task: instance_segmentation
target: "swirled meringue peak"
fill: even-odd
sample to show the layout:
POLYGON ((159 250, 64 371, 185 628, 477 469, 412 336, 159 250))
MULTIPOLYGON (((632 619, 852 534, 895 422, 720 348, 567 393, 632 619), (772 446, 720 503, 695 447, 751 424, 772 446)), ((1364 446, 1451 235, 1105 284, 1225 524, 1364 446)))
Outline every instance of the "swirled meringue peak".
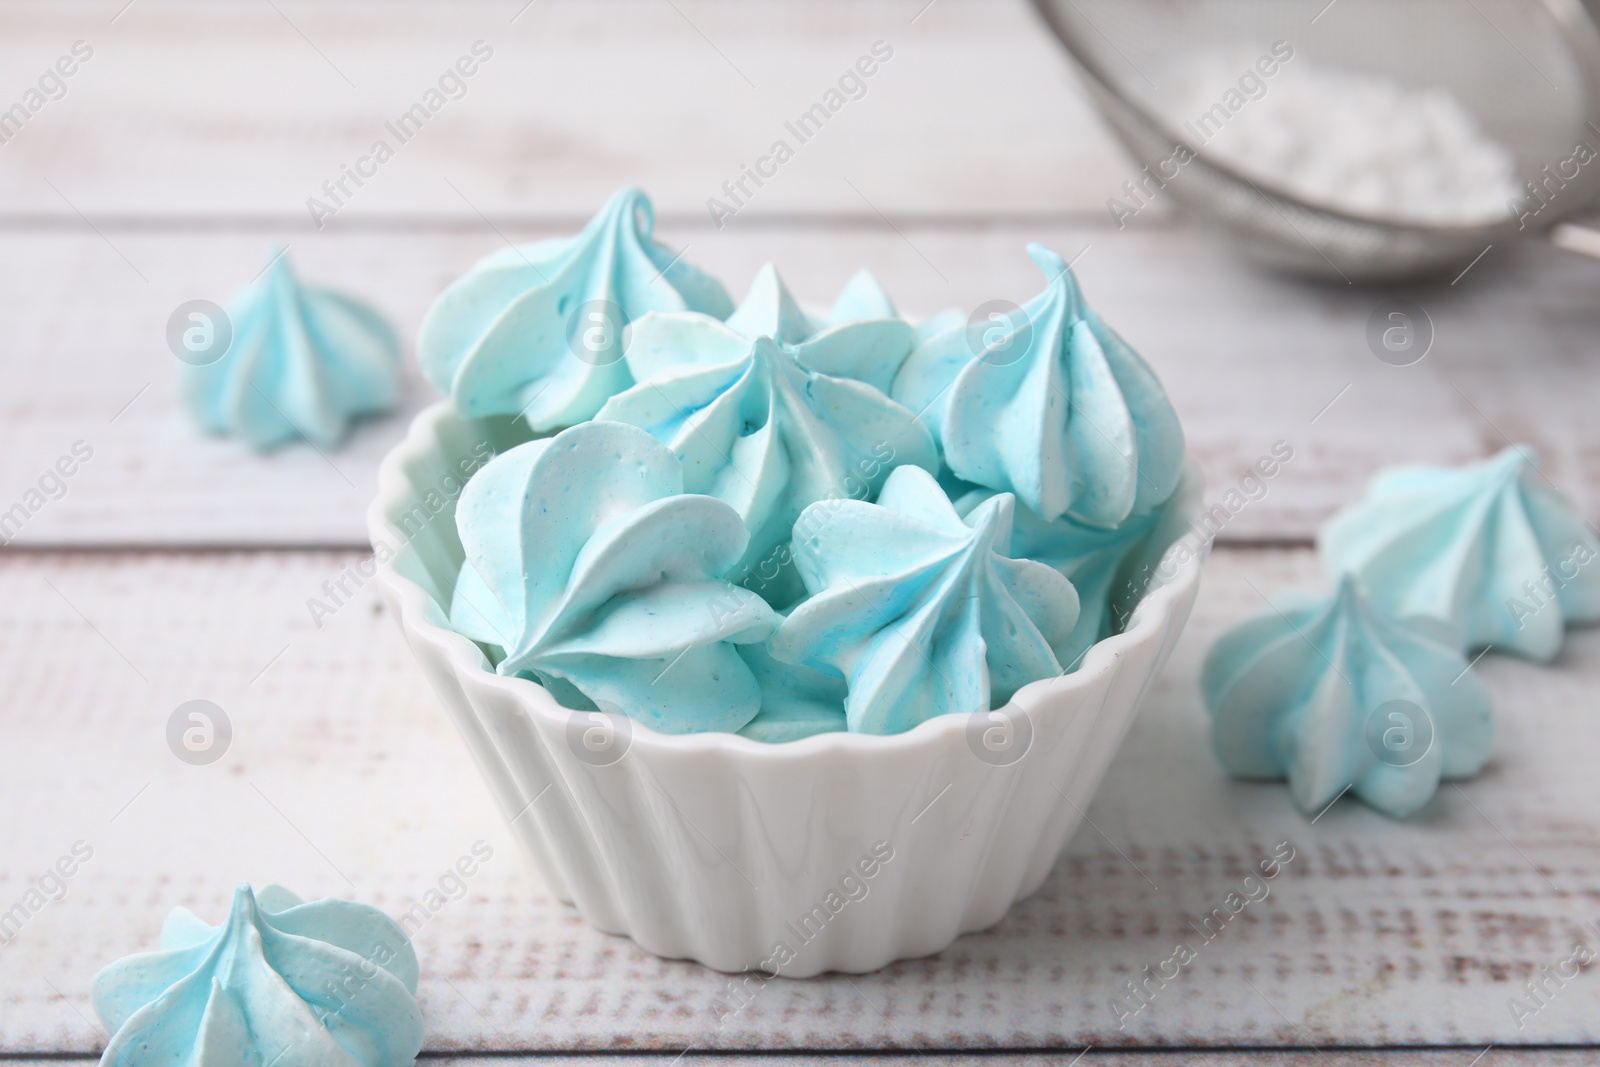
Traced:
MULTIPOLYGON (((897 371, 916 344, 916 330, 898 317, 881 288, 868 272, 859 272, 841 293, 831 314, 821 321, 813 320, 800 308, 771 263, 760 269, 743 302, 725 323, 733 333, 749 341, 765 336, 779 343, 802 366, 813 371, 864 382, 885 394, 897 371)), ((662 369, 663 361, 658 357, 650 362, 650 370, 662 369)))
POLYGON ((870 271, 864 268, 854 274, 840 292, 824 321, 826 325, 837 325, 855 321, 877 319, 900 319, 899 314, 885 290, 870 271))
MULTIPOLYGON (((1008 555, 1015 559, 1030 559, 1052 567, 1073 582, 1080 600, 1080 612, 1071 636, 1057 652, 1066 671, 1076 670, 1087 650, 1096 642, 1114 631, 1112 603, 1125 560, 1146 542, 1160 519, 1160 510, 1132 517, 1116 528, 1090 527, 1068 516, 1047 523, 1023 506, 1016 506, 1008 555)), ((992 490, 976 489, 956 499, 956 510, 965 517, 996 494, 992 490)))
POLYGON ((396 335, 380 314, 366 305, 336 292, 303 286, 290 267, 287 255, 280 251, 259 280, 236 293, 227 308, 234 336, 222 358, 204 365, 179 363, 179 391, 187 411, 206 432, 239 437, 261 452, 301 437, 322 448, 341 444, 356 417, 392 410, 399 398, 400 349, 396 335))
POLYGON ((963 480, 1008 493, 1048 522, 1067 514, 1094 526, 1114 527, 1163 503, 1174 491, 1181 475, 1184 447, 1180 423, 1153 371, 1083 300, 1072 272, 1058 254, 1032 243, 1027 251, 1049 280, 1043 292, 990 326, 958 326, 921 344, 905 362, 893 383, 892 396, 936 428, 948 467, 963 480))
POLYGON ((134 954, 105 967, 94 979, 92 996, 97 1013, 113 1035, 101 1060, 102 1067, 141 1067, 163 1063, 188 1067, 236 1067, 241 1064, 283 1067, 411 1067, 422 1044, 423 1020, 414 998, 418 975, 417 959, 403 929, 376 908, 335 898, 306 903, 280 886, 267 886, 257 896, 246 883, 235 890, 229 915, 221 926, 211 927, 185 908, 175 908, 164 924, 159 951, 134 954))
POLYGON ((1399 467, 1382 473, 1371 483, 1367 499, 1330 519, 1319 534, 1319 551, 1330 574, 1353 573, 1376 602, 1395 615, 1432 617, 1456 627, 1464 650, 1490 647, 1547 662, 1560 652, 1566 624, 1600 622, 1600 541, 1566 498, 1550 486, 1538 470, 1537 454, 1528 446, 1512 446, 1485 462, 1461 468, 1399 467))
POLYGON ((483 259, 444 292, 426 314, 418 340, 418 357, 426 377, 468 417, 519 413, 536 432, 571 425, 592 417, 607 398, 633 384, 622 358, 624 327, 647 312, 696 311, 723 318, 734 308, 721 282, 692 266, 652 237, 653 208, 642 190, 620 189, 578 236, 507 249, 483 259))
MULTIPOLYGON (((823 322, 824 327, 866 320, 894 320, 902 318, 884 289, 870 271, 862 269, 855 274, 841 291, 823 322)), ((913 326, 914 343, 920 343, 964 322, 960 309, 951 308, 913 326)), ((897 362, 885 376, 879 368, 870 380, 883 391, 888 392, 899 366, 897 362)))
POLYGON ((1284 606, 1225 633, 1208 651, 1200 685, 1213 722, 1213 745, 1227 772, 1240 778, 1287 778, 1295 803, 1309 815, 1331 803, 1347 788, 1374 808, 1396 817, 1406 816, 1427 802, 1441 781, 1476 775, 1492 753, 1493 733, 1489 697, 1458 650, 1425 620, 1398 620, 1370 601, 1348 575, 1331 599, 1284 606))
POLYGON ((890 474, 875 504, 854 500, 823 501, 806 508, 796 527, 794 545, 800 573, 811 596, 794 608, 770 643, 774 658, 844 675, 849 684, 845 707, 849 730, 877 734, 898 733, 943 713, 984 711, 1005 704, 1024 684, 1063 673, 1057 651, 1070 640, 1079 612, 1078 596, 1070 580, 1047 565, 1008 557, 1015 498, 1003 493, 981 503, 963 520, 930 473, 918 467, 902 465, 890 474))
POLYGON ((457 526, 466 554, 449 613, 456 630, 504 652, 496 670, 504 675, 526 672, 572 686, 602 711, 619 712, 660 731, 737 730, 757 714, 760 689, 734 645, 767 639, 780 620, 758 595, 722 580, 747 547, 749 534, 735 509, 709 496, 684 493, 684 470, 677 456, 642 430, 615 422, 588 422, 512 449, 493 458, 467 483, 458 503, 457 526))
POLYGON ((682 458, 686 491, 714 496, 733 506, 750 530, 749 545, 731 579, 758 590, 775 606, 786 606, 803 591, 785 548, 802 509, 817 501, 842 497, 868 498, 877 491, 895 464, 911 464, 937 469, 937 450, 927 430, 905 409, 865 382, 820 371, 805 362, 821 353, 827 366, 866 363, 884 320, 841 325, 793 345, 782 340, 802 335, 779 301, 766 305, 778 311, 755 322, 748 303, 725 324, 703 315, 648 315, 636 322, 627 347, 627 360, 640 384, 608 401, 596 417, 642 427, 682 458), (753 341, 740 330, 756 332, 753 341))

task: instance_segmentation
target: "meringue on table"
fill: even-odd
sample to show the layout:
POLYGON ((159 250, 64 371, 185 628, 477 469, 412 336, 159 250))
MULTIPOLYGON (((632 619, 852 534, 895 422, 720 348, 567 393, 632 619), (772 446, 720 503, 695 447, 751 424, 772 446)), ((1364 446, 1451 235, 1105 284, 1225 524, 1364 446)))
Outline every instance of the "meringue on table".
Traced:
POLYGON ((1487 461, 1459 468, 1395 467, 1376 476, 1364 501, 1337 514, 1319 533, 1319 552, 1329 574, 1353 574, 1376 602, 1393 614, 1426 616, 1454 627, 1464 652, 1488 646, 1540 661, 1552 660, 1561 650, 1566 624, 1600 622, 1600 537, 1539 471, 1537 453, 1527 445, 1511 446, 1487 461))
POLYGON ((1347 789, 1374 808, 1399 818, 1414 812, 1432 797, 1440 781, 1475 776, 1492 754, 1493 734, 1489 696, 1442 628, 1425 620, 1402 621, 1381 610, 1348 575, 1332 598, 1284 604, 1225 633, 1207 652, 1200 685, 1212 721, 1214 747, 1226 771, 1239 778, 1287 779, 1295 803, 1307 814, 1317 813, 1347 789))
POLYGON ((179 363, 179 393, 190 415, 208 432, 239 437, 261 452, 302 437, 318 447, 333 447, 342 442, 355 418, 392 410, 399 398, 400 348, 393 330, 377 312, 348 296, 303 285, 294 274, 286 254, 280 253, 269 265, 261 279, 234 295, 228 310, 234 334, 222 358, 206 364, 179 363))
POLYGON ((164 924, 158 951, 134 954, 107 966, 93 980, 92 998, 98 1015, 112 1033, 100 1067, 142 1067, 149 1064, 182 1064, 188 1067, 233 1067, 240 1064, 274 1064, 278 1067, 411 1067, 422 1044, 423 1020, 414 997, 418 980, 417 959, 403 928, 374 907, 333 898, 307 903, 280 886, 267 886, 256 895, 247 883, 235 888, 229 915, 221 926, 211 927, 185 908, 175 908, 164 924))

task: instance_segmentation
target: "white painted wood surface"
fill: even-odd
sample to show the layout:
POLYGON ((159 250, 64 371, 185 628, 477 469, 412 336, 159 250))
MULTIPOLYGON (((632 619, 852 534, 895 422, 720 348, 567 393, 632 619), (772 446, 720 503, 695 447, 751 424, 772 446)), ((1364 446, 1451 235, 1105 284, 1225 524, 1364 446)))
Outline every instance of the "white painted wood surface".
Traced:
POLYGON ((1024 3, 965 0, 747 4, 732 0, 613 0, 593 5, 554 0, 515 0, 462 3, 168 3, 140 0, 112 23, 124 0, 10 6, 0 50, 8 93, 17 95, 76 40, 88 41, 95 56, 1 153, 0 200, 12 215, 76 218, 63 196, 90 216, 267 217, 309 224, 305 200, 357 158, 478 39, 494 50, 461 97, 449 102, 381 168, 338 219, 420 215, 477 221, 476 211, 582 221, 611 187, 631 180, 649 187, 663 213, 709 219, 704 202, 785 134, 784 125, 815 104, 877 40, 894 54, 821 131, 795 154, 739 215, 871 214, 862 196, 884 212, 955 216, 1104 211, 1104 202, 1129 175, 1074 84, 1067 64, 1024 3))
POLYGON ((1399 824, 1345 800, 1311 826, 1277 786, 1229 783, 1211 758, 1194 681, 1208 641, 1279 589, 1319 582, 1305 540, 1381 464, 1464 461, 1527 439, 1589 517, 1600 513, 1600 451, 1591 413, 1600 389, 1600 266, 1547 248, 1494 248, 1463 279, 1414 292, 1438 331, 1429 357, 1407 369, 1382 365, 1366 347, 1365 321, 1384 293, 1314 288, 1249 272, 1156 207, 1119 232, 1102 211, 1128 171, 1025 5, 964 0, 743 4, 702 0, 441 4, 181 4, 98 0, 0 9, 0 107, 9 104, 78 39, 96 55, 0 152, 0 512, 79 439, 96 453, 0 557, 0 911, 80 838, 96 856, 0 953, 0 1054, 91 1054, 104 1043, 86 999, 90 976, 110 958, 152 944, 166 910, 180 902, 217 917, 235 880, 282 881, 305 895, 340 894, 402 912, 479 838, 496 856, 418 935, 429 1050, 659 1050, 664 1064, 686 1048, 1035 1048, 1124 1064, 1358 1063, 1379 1057, 1329 1046, 1455 1046, 1382 1056, 1392 1063, 1502 1063, 1593 1063, 1592 1051, 1512 1052, 1515 1047, 1600 1043, 1594 976, 1586 970, 1518 1031, 1505 1000, 1600 917, 1600 808, 1588 711, 1600 690, 1600 632, 1579 633, 1551 669, 1488 657, 1481 668, 1496 698, 1502 744, 1486 774, 1399 824), (410 338, 430 299, 476 258, 514 241, 571 231, 618 184, 649 188, 668 238, 741 291, 760 263, 775 260, 802 300, 823 305, 858 266, 870 266, 908 313, 1030 295, 1040 284, 1021 247, 1039 239, 1077 260, 1088 297, 1159 369, 1216 497, 1279 438, 1297 457, 1226 529, 1193 622, 1066 855, 1045 888, 993 930, 868 977, 777 983, 718 1031, 713 1005, 726 979, 594 932, 540 888, 370 590, 317 629, 304 603, 355 558, 377 460, 432 391, 411 373, 402 414, 364 426, 342 451, 290 448, 264 459, 194 433, 177 410, 162 326, 182 300, 225 297, 286 241, 306 276, 367 296, 410 338), (1282 878, 1120 1033, 1105 1002, 1282 839, 1299 851, 1282 878), (896 57, 724 230, 711 225, 703 202, 879 38, 896 57), (497 50, 478 75, 323 231, 313 229, 303 203, 480 37, 497 50), (190 768, 165 748, 166 717, 191 697, 219 702, 238 732, 221 763, 190 768))
POLYGON ((717 1028, 727 978, 690 963, 655 960, 623 939, 597 933, 549 896, 515 846, 370 588, 317 631, 303 602, 356 556, 332 553, 29 554, 0 559, 0 597, 13 607, 0 625, 7 744, 0 903, 21 897, 27 880, 81 838, 96 850, 61 900, 38 913, 0 954, 0 1051, 93 1050, 103 1039, 87 1021, 89 978, 109 958, 152 944, 166 910, 180 902, 217 917, 235 880, 282 881, 305 895, 341 894, 401 913, 481 838, 496 854, 417 935, 429 1049, 995 1047, 1263 1045, 1566 1044, 1600 1038, 1600 982, 1585 971, 1519 1030, 1505 1002, 1543 964, 1556 965, 1600 914, 1600 780, 1587 706, 1600 680, 1600 631, 1574 634, 1568 653, 1550 669, 1489 656, 1481 670, 1495 697, 1501 741, 1489 769, 1401 824, 1345 799, 1311 825, 1278 785, 1229 782, 1212 757, 1195 689, 1199 658, 1213 633, 1265 608, 1260 597, 1318 581, 1308 550, 1218 551, 1193 621, 1088 811, 1090 820, 1043 889, 990 931, 964 938, 943 954, 860 977, 775 982, 717 1028), (214 699, 232 718, 235 741, 220 763, 191 768, 166 749, 164 723, 182 700, 214 699), (1297 851, 1266 897, 1202 946, 1193 928, 1281 840, 1297 851), (1179 939, 1197 946, 1198 960, 1119 1032, 1107 1003, 1123 982, 1167 956, 1179 939))
MULTIPOLYGON (((1043 1063, 1082 1067, 1120 1065, 1124 1067, 1365 1067, 1378 1062, 1390 1067, 1460 1067, 1479 1051, 1458 1049, 1357 1051, 1284 1049, 1236 1051, 1202 1050, 1162 1051, 1100 1050, 1093 1049, 1072 1051, 1005 1052, 1001 1057, 989 1053, 875 1054, 871 1062, 892 1067, 985 1067, 1000 1058, 1009 1063, 1043 1063)), ((1512 1067, 1533 1063, 1544 1067, 1578 1067, 1598 1062, 1591 1050, 1525 1050, 1496 1047, 1471 1067, 1512 1067)), ((653 1067, 673 1067, 673 1063, 691 1063, 713 1067, 749 1062, 749 1056, 733 1053, 682 1058, 666 1054, 627 1055, 627 1062, 653 1067)), ((503 1057, 449 1056, 430 1061, 445 1067, 530 1067, 551 1062, 547 1055, 503 1057)), ((782 1062, 799 1067, 839 1063, 845 1057, 825 1053, 814 1055, 785 1055, 782 1062)), ((618 1055, 590 1055, 562 1057, 560 1062, 588 1067, 617 1063, 618 1055)))
MULTIPOLYGON (((971 307, 996 296, 1022 301, 1043 285, 1023 247, 1037 239, 1074 258, 1089 300, 1150 360, 1166 384, 1215 497, 1281 439, 1297 450, 1266 498, 1247 507, 1223 530, 1223 539, 1306 539, 1333 509, 1357 497, 1370 472, 1396 462, 1464 462, 1495 452, 1511 439, 1537 444, 1548 459, 1550 476, 1592 514, 1600 505, 1600 441, 1591 428, 1600 382, 1600 265, 1541 245, 1491 254, 1454 288, 1443 284, 1415 293, 1437 331, 1432 351, 1414 367, 1394 367, 1376 360, 1366 342, 1367 319, 1386 294, 1321 288, 1267 277, 1222 258, 1200 232, 1176 225, 1120 232, 1098 225, 906 226, 900 233, 880 225, 751 227, 739 233, 680 227, 665 234, 741 294, 762 262, 777 262, 801 300, 825 306, 858 266, 872 269, 908 314, 971 307)), ((363 544, 363 515, 378 461, 434 390, 411 371, 402 414, 359 428, 347 447, 324 455, 298 444, 262 460, 237 443, 196 434, 177 405, 173 359, 163 334, 171 310, 197 296, 218 301, 255 274, 285 240, 307 279, 334 282, 375 302, 409 339, 434 295, 478 257, 505 245, 492 230, 361 232, 307 236, 281 230, 107 229, 115 248, 81 226, 6 234, 6 255, 16 257, 0 309, 13 331, 0 353, 5 379, 30 383, 0 400, 0 512, 78 439, 96 450, 65 495, 31 516, 18 541, 35 544, 363 544)), ((515 241, 551 231, 511 229, 515 241)))

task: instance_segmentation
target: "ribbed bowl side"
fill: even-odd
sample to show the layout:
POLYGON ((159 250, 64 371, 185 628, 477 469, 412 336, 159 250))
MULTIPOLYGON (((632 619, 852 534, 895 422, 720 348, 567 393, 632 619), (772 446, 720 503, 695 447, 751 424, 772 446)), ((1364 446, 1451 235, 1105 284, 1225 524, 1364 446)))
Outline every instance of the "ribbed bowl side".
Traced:
MULTIPOLYGON (((1198 589, 1200 557, 1184 564, 1139 607, 1129 631, 1097 644, 1075 674, 1026 686, 1005 710, 1025 713, 1033 738, 1022 758, 1000 767, 978 758, 966 716, 945 716, 889 739, 835 733, 775 747, 724 733, 666 737, 637 726, 624 755, 606 766, 581 758, 570 737, 572 714, 531 681, 498 676, 477 646, 447 629, 441 608, 460 562, 451 497, 424 529, 409 531, 382 575, 391 606, 428 679, 439 693, 510 824, 557 894, 600 930, 628 935, 652 954, 693 959, 725 971, 778 968, 785 976, 871 971, 897 959, 936 953, 961 935, 997 923, 1016 900, 1038 889, 1077 826, 1145 692, 1175 642, 1198 589)), ((374 538, 396 535, 397 524, 478 440, 504 431, 478 428, 439 404, 418 416, 408 437, 385 462, 370 519, 374 538)))

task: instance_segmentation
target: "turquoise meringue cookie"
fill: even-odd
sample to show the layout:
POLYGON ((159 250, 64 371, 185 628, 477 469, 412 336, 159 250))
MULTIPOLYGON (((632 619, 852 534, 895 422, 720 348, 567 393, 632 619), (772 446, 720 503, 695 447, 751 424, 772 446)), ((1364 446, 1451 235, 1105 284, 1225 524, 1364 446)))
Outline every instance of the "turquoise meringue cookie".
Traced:
POLYGON ((1376 602, 1395 615, 1424 616, 1448 623, 1458 631, 1465 652, 1487 646, 1546 662, 1559 654, 1566 624, 1600 622, 1600 539, 1538 471, 1536 453, 1528 446, 1511 446, 1486 462, 1461 468, 1399 467, 1380 474, 1371 484, 1366 500, 1336 515, 1319 534, 1319 551, 1330 574, 1353 573, 1376 602))
POLYGON ((1150 367, 1085 304, 1071 271, 1058 254, 1032 243, 1027 251, 1049 280, 1045 290, 1014 313, 983 330, 958 326, 922 343, 899 370, 891 394, 936 429, 948 467, 961 479, 995 490, 1014 493, 1019 501, 1047 522, 1067 514, 1091 526, 1114 527, 1163 503, 1176 488, 1182 471, 1184 441, 1177 417, 1150 367))
POLYGON ((1489 697, 1461 654, 1427 621, 1394 619, 1369 600, 1351 577, 1344 578, 1333 598, 1283 608, 1242 624, 1221 637, 1207 653, 1200 686, 1213 721, 1213 745, 1227 772, 1241 778, 1287 779, 1296 804, 1308 814, 1319 812, 1348 788, 1373 808, 1400 818, 1425 805, 1442 779, 1461 779, 1477 774, 1492 753, 1493 731, 1489 697))
POLYGON ((927 430, 908 411, 865 382, 816 370, 812 362, 844 370, 846 364, 865 365, 883 334, 887 319, 847 324, 810 336, 779 300, 758 306, 747 302, 725 325, 703 315, 649 315, 636 322, 627 347, 627 362, 641 384, 609 400, 596 417, 642 427, 681 457, 687 491, 712 495, 734 507, 750 531, 749 545, 731 579, 759 591, 775 606, 786 606, 803 592, 787 547, 796 520, 807 506, 822 499, 873 496, 896 464, 937 468, 937 450, 927 430))
POLYGON ((268 886, 257 896, 246 883, 235 889, 229 916, 221 926, 211 927, 185 908, 175 908, 163 926, 160 951, 135 954, 107 966, 94 978, 92 994, 96 1011, 113 1036, 100 1062, 103 1067, 142 1067, 163 1063, 188 1067, 236 1067, 241 1064, 283 1067, 411 1067, 422 1044, 423 1020, 414 998, 418 976, 417 960, 403 929, 376 908, 332 898, 306 904, 282 887, 268 886))
POLYGON ((505 676, 527 671, 569 683, 602 711, 621 712, 660 731, 738 730, 757 714, 761 691, 734 645, 767 639, 780 621, 760 596, 722 580, 750 540, 740 516, 722 500, 684 492, 684 472, 677 456, 642 430, 615 422, 590 422, 514 448, 492 459, 468 482, 458 502, 457 525, 466 556, 450 607, 450 622, 459 632, 504 651, 496 670, 505 676))
POLYGON ((870 271, 863 268, 854 275, 840 292, 824 321, 826 325, 835 325, 864 320, 897 320, 901 318, 885 290, 870 271))
POLYGON ((255 449, 265 451, 299 437, 323 448, 342 443, 356 417, 389 411, 398 403, 401 356, 396 334, 375 310, 346 296, 301 285, 281 252, 258 281, 235 294, 228 309, 234 336, 222 358, 206 365, 179 364, 179 391, 185 407, 202 428, 211 433, 240 437, 255 449))
MULTIPOLYGON (((1027 559, 1047 564, 1072 581, 1080 599, 1080 614, 1071 635, 1057 653, 1068 672, 1077 669, 1089 647, 1114 631, 1113 609, 1114 587, 1127 560, 1147 541, 1161 518, 1160 510, 1133 517, 1114 529, 1091 527, 1066 516, 1047 523, 1022 505, 1016 508, 1012 535, 1007 554, 1015 559, 1027 559)), ((976 489, 956 499, 956 509, 964 516, 970 515, 980 504, 996 495, 992 490, 976 489)))
POLYGON ((485 258, 444 292, 426 314, 418 340, 418 357, 426 377, 468 417, 521 414, 535 431, 545 431, 590 419, 609 397, 633 384, 622 358, 624 326, 647 312, 696 311, 723 318, 734 308, 721 282, 692 266, 652 237, 654 211, 642 190, 625 188, 575 237, 508 249, 485 258))
POLYGON ((745 736, 765 743, 782 743, 826 732, 846 731, 847 722, 844 704, 847 694, 847 686, 842 676, 833 671, 820 671, 804 666, 784 663, 773 658, 766 644, 746 644, 738 648, 761 688, 761 707, 756 717, 738 732, 745 736))
POLYGON ((1014 498, 1004 493, 980 504, 963 520, 931 474, 916 466, 901 466, 891 473, 875 504, 854 500, 826 501, 808 507, 795 528, 795 550, 800 573, 811 596, 795 607, 770 643, 773 658, 843 675, 848 680, 847 719, 851 731, 878 734, 902 732, 929 718, 951 712, 979 712, 1003 705, 1024 684, 1063 673, 1057 650, 1070 641, 1080 608, 1072 582, 1048 565, 1006 556, 1011 539, 1014 498))
MULTIPOLYGON (((780 344, 802 366, 813 371, 867 383, 885 394, 897 371, 917 342, 916 330, 898 316, 871 274, 859 272, 842 292, 831 314, 821 321, 813 320, 798 306, 773 265, 767 264, 759 271, 745 299, 725 323, 729 331, 748 341, 767 336, 780 344)), ((646 369, 655 374, 670 367, 668 357, 658 346, 646 369)), ((629 364, 640 382, 646 382, 630 353, 629 364)))
MULTIPOLYGON (((869 270, 862 269, 855 274, 840 293, 823 323, 824 327, 866 320, 898 320, 902 318, 885 291, 869 270)), ((959 309, 951 308, 913 327, 913 342, 919 344, 962 323, 964 319, 959 309)), ((908 351, 897 361, 875 364, 871 377, 865 379, 887 393, 908 351)))

